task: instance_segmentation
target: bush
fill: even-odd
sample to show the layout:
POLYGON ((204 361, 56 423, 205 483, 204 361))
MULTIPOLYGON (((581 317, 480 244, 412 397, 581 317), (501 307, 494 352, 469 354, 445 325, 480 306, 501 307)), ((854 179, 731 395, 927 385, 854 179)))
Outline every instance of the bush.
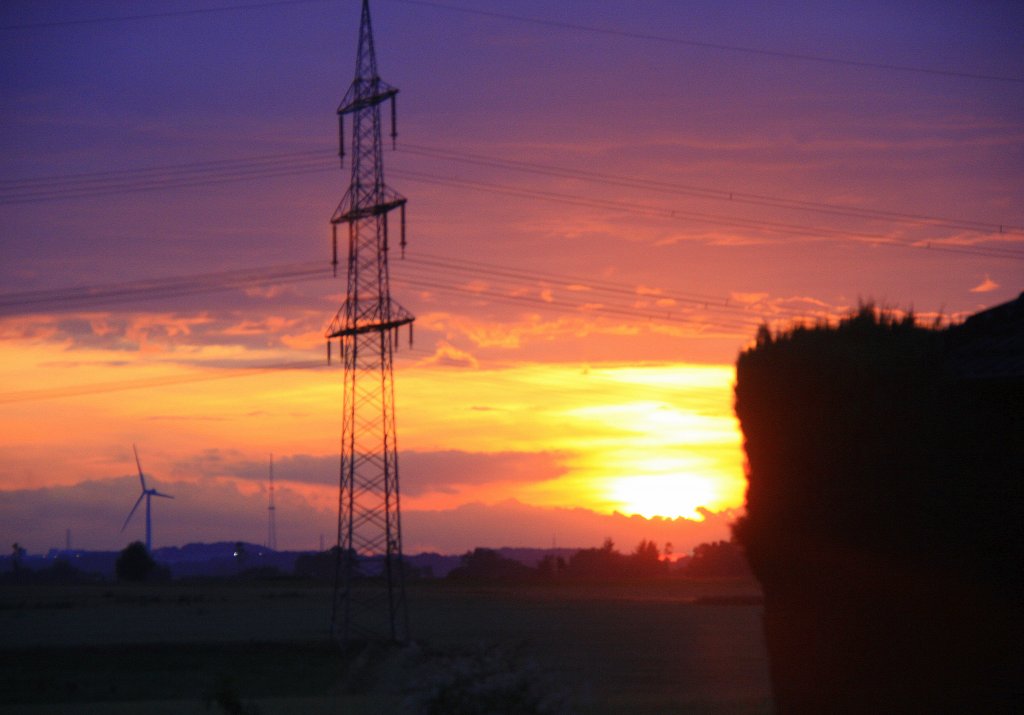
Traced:
POLYGON ((115 570, 118 580, 134 582, 141 582, 149 580, 156 570, 157 566, 142 542, 136 541, 128 545, 119 555, 115 564, 115 570))

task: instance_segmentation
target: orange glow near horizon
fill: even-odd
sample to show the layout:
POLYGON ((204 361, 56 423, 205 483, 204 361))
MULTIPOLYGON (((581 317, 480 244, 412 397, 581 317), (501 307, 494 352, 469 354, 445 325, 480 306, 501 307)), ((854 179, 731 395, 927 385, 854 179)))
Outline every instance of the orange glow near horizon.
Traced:
MULTIPOLYGON (((446 509, 473 501, 492 504, 511 499, 536 506, 580 507, 596 511, 653 516, 699 518, 698 506, 717 511, 739 507, 743 500, 741 440, 731 409, 733 368, 725 365, 664 364, 583 366, 566 363, 531 363, 489 368, 456 368, 409 361, 398 370, 396 389, 401 451, 544 455, 538 474, 472 474, 463 484, 403 469, 403 509, 446 509), (437 487, 414 489, 418 476, 437 487)), ((230 379, 216 379, 216 369, 175 365, 169 352, 162 361, 136 356, 113 365, 104 351, 77 350, 75 364, 61 369, 69 391, 46 399, 17 401, 5 405, 7 433, 0 441, 15 462, 0 489, 35 488, 133 474, 129 445, 138 443, 147 469, 158 481, 191 480, 187 460, 214 450, 233 459, 264 460, 267 450, 279 455, 329 456, 338 444, 341 386, 335 370, 287 370, 236 374, 230 379), (79 394, 74 386, 148 382, 139 388, 79 394), (158 382, 176 374, 185 378, 178 385, 158 382)), ((46 385, 53 355, 32 344, 15 351, 8 341, 7 362, 24 385, 46 385)), ((309 502, 323 502, 330 486, 296 486, 309 502)), ((261 355, 266 362, 284 361, 284 355, 261 355)), ((221 352, 211 357, 226 360, 236 356, 221 352)))
POLYGON ((563 364, 545 364, 491 370, 411 369, 402 376, 400 405, 404 444, 413 448, 465 448, 484 452, 508 449, 563 454, 564 474, 519 485, 487 484, 443 494, 424 495, 412 503, 437 508, 468 500, 492 503, 511 497, 539 506, 577 506, 600 511, 650 516, 700 518, 698 506, 715 511, 737 508, 744 502, 740 431, 731 411, 733 367, 683 364, 586 368, 563 364), (442 398, 447 410, 431 422, 420 410, 442 398))

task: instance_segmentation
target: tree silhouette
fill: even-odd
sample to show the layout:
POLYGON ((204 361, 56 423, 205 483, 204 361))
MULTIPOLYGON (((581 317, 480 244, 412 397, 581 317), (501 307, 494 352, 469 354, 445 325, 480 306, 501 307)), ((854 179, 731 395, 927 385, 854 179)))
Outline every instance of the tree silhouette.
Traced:
POLYGON ((22 567, 22 561, 26 555, 26 549, 17 542, 12 544, 12 567, 15 572, 19 571, 22 567))
POLYGON ((349 549, 344 552, 337 546, 333 546, 329 549, 321 552, 300 554, 296 559, 293 569, 294 576, 326 581, 334 580, 338 567, 345 568, 351 563, 352 573, 357 577, 362 576, 360 559, 354 550, 349 549))
POLYGON ((567 570, 567 561, 560 555, 547 554, 542 558, 537 567, 538 573, 543 579, 553 579, 558 578, 567 570))
POLYGON ((600 548, 581 549, 571 556, 568 562, 566 571, 569 576, 575 579, 586 580, 605 580, 619 578, 623 575, 623 564, 625 557, 615 549, 613 540, 607 537, 600 548))
POLYGON ((485 548, 477 548, 462 556, 461 565, 450 572, 447 578, 454 579, 467 579, 493 581, 522 581, 534 578, 538 574, 535 570, 515 560, 504 557, 494 550, 485 548))
POLYGON ((625 561, 625 575, 635 579, 647 579, 660 577, 668 574, 668 561, 662 561, 659 549, 654 541, 646 540, 641 540, 633 553, 625 561))
POLYGON ((840 709, 863 711, 977 711, 979 694, 1010 696, 1014 672, 1021 673, 1023 547, 1020 486, 1024 468, 1024 303, 1019 299, 1010 314, 980 327, 976 320, 945 330, 917 326, 912 316, 897 317, 865 306, 835 326, 801 326, 774 334, 765 327, 737 361, 736 406, 749 466, 746 514, 733 529, 765 591, 765 628, 776 700, 779 711, 816 712, 840 709))
POLYGON ((717 541, 709 543, 703 543, 695 547, 693 554, 687 561, 684 568, 684 573, 687 577, 700 578, 732 578, 751 575, 742 548, 734 542, 726 541, 717 541))
POLYGON ((140 582, 148 580, 154 573, 156 569, 156 564, 141 541, 134 541, 121 551, 115 563, 115 571, 118 579, 123 581, 140 582))

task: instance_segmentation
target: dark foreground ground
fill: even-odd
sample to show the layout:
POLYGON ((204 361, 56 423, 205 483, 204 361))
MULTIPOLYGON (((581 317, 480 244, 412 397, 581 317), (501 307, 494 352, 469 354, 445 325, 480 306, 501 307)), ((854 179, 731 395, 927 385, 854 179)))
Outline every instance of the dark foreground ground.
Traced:
POLYGON ((326 636, 330 615, 330 588, 289 582, 274 584, 126 586, 121 584, 6 587, 0 596, 0 711, 12 713, 304 713, 377 713, 424 712, 434 703, 438 712, 471 711, 479 703, 540 703, 551 712, 606 713, 767 713, 772 709, 756 584, 742 582, 666 583, 647 586, 473 587, 440 581, 411 585, 408 598, 414 643, 404 648, 374 649, 346 658, 326 636))

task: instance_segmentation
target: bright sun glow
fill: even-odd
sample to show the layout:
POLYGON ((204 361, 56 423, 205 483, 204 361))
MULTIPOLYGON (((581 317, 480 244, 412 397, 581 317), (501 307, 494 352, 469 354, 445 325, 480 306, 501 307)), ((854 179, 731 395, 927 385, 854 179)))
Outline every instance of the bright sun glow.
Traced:
MULTIPOLYGON (((661 364, 600 367, 534 364, 494 369, 463 369, 413 364, 403 371, 398 398, 403 450, 420 453, 493 455, 481 458, 479 471, 456 477, 420 471, 412 459, 403 470, 404 509, 447 509, 471 502, 493 504, 512 499, 537 507, 573 507, 632 515, 699 518, 698 506, 717 511, 738 507, 743 500, 741 437, 731 409, 733 369, 724 365, 661 364)), ((7 437, 24 465, 45 458, 54 467, 50 483, 126 473, 123 451, 112 449, 85 462, 76 456, 119 430, 120 445, 137 442, 145 446, 147 469, 165 478, 196 480, 198 462, 181 460, 194 447, 231 449, 226 459, 263 460, 269 443, 276 452, 315 456, 337 441, 339 387, 325 387, 325 373, 309 370, 263 372, 228 380, 199 380, 164 386, 158 383, 170 368, 141 360, 113 368, 102 353, 82 349, 70 383, 154 383, 141 398, 132 392, 84 394, 55 402, 44 400, 10 404, 7 437), (74 424, 58 447, 45 440, 57 423, 74 424), (287 409, 265 410, 266 404, 287 405, 287 409)), ((46 384, 37 364, 48 354, 29 345, 22 355, 10 349, 12 374, 27 384, 46 384)), ((288 485, 315 506, 329 509, 336 498, 336 484, 312 481, 288 485)), ((6 488, 30 488, 40 479, 30 468, 12 469, 6 488)), ((189 373, 201 378, 210 373, 194 366, 189 373)))
POLYGON ((738 426, 731 412, 732 366, 672 364, 579 370, 568 366, 529 366, 498 371, 476 371, 460 374, 458 383, 439 375, 406 375, 405 394, 443 387, 444 394, 421 393, 408 400, 406 443, 429 448, 474 448, 497 451, 512 445, 523 451, 554 454, 563 468, 558 476, 537 474, 535 481, 489 485, 465 485, 413 498, 422 508, 436 508, 466 500, 494 502, 511 497, 538 506, 578 506, 608 513, 615 511, 630 515, 700 518, 699 506, 716 512, 742 505, 744 484, 738 426), (422 407, 440 403, 447 406, 443 421, 419 412, 422 407))
POLYGON ((653 474, 618 478, 610 481, 608 486, 609 498, 619 504, 619 511, 630 515, 637 514, 649 518, 656 516, 681 517, 701 519, 698 508, 716 505, 722 499, 721 488, 713 478, 684 474, 653 474))

